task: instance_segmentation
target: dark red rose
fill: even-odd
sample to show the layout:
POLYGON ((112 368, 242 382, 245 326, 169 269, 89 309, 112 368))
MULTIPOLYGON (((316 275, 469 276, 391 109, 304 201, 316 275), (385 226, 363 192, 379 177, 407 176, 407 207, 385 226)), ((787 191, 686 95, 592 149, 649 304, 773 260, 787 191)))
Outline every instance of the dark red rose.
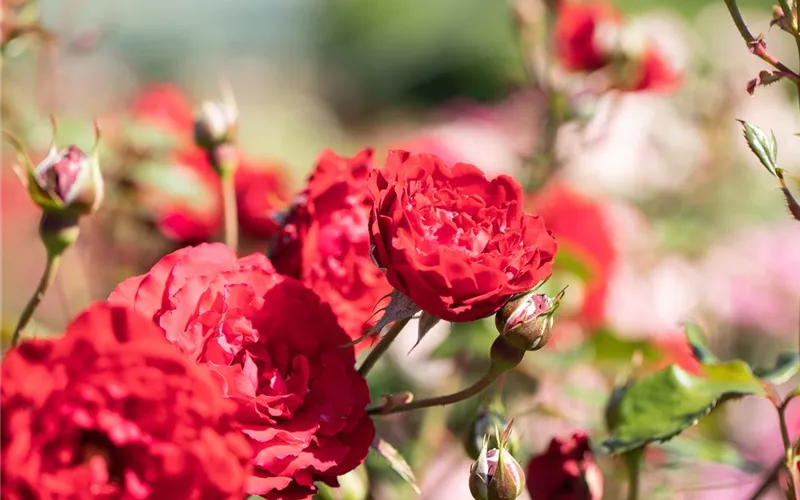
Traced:
POLYGON ((601 500, 603 492, 603 479, 601 471, 594 461, 587 437, 584 433, 575 433, 570 439, 564 441, 554 438, 546 452, 533 458, 528 465, 526 480, 528 491, 532 500, 601 500))
POLYGON ((558 7, 557 16, 554 32, 554 39, 556 55, 563 66, 571 71, 592 71, 600 69, 612 61, 613 49, 603 38, 607 37, 613 41, 614 33, 619 30, 622 20, 620 13, 611 5, 601 0, 597 1, 585 2, 571 0, 560 2, 558 7))
POLYGON ((234 426, 236 405, 224 399, 218 383, 208 370, 189 361, 164 340, 161 331, 144 318, 127 309, 100 303, 91 306, 69 325, 64 336, 53 340, 32 340, 9 352, 3 362, 0 401, 2 409, 2 498, 14 499, 117 498, 135 499, 156 498, 194 499, 207 498, 242 499, 252 451, 247 441, 234 426))
POLYGON ((355 369, 354 349, 340 347, 350 340, 338 324, 330 308, 322 304, 314 293, 296 280, 278 274, 264 255, 257 254, 237 259, 234 251, 221 244, 205 244, 179 250, 163 258, 148 274, 132 278, 119 285, 109 299, 112 303, 124 304, 152 319, 176 348, 195 361, 209 366, 221 379, 226 397, 238 402, 238 426, 249 439, 255 451, 254 471, 248 482, 247 491, 273 500, 311 498, 316 480, 335 485, 337 476, 352 470, 364 460, 374 435, 373 425, 365 410, 370 398, 366 382, 355 369))
POLYGON ((617 253, 610 224, 601 204, 575 191, 564 183, 553 183, 529 199, 530 209, 544 218, 547 227, 556 237, 563 252, 576 259, 585 267, 589 274, 584 290, 580 314, 582 320, 591 328, 597 327, 604 320, 606 299, 612 270, 617 258, 617 253))
POLYGON ((370 185, 374 203, 369 223, 373 256, 380 267, 386 269, 386 277, 393 287, 407 296, 425 312, 448 321, 471 321, 494 314, 511 295, 529 290, 549 276, 557 245, 540 216, 523 213, 523 191, 516 180, 503 174, 489 181, 480 168, 460 162, 448 168, 437 156, 424 154, 414 155, 404 151, 391 150, 385 165, 371 174, 370 185))
MULTIPOLYGON (((340 324, 352 339, 360 338, 373 323, 366 324, 376 310, 376 304, 392 290, 383 274, 372 261, 369 254, 369 217, 372 201, 367 188, 373 153, 371 149, 364 149, 352 158, 341 157, 330 151, 324 151, 320 156, 315 169, 292 211, 272 254, 272 259, 278 271, 299 279, 319 295, 322 301, 329 305, 338 318, 340 324)), ((356 347, 367 347, 367 343, 358 343, 356 347)))

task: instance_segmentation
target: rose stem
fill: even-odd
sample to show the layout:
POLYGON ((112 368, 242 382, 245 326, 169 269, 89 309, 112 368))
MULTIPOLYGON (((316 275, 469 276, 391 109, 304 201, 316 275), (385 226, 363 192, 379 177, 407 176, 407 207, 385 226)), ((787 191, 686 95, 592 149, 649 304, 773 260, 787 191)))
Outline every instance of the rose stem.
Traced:
POLYGON ((61 252, 53 252, 48 250, 45 268, 35 292, 31 297, 25 307, 13 332, 11 343, 11 347, 16 346, 19 341, 21 332, 28 323, 47 291, 54 281, 61 259, 61 252))
POLYGON ((397 321, 392 325, 390 329, 380 340, 370 352, 358 370, 360 375, 366 377, 378 360, 386 351, 402 330, 411 318, 409 317, 397 321))
POLYGON ((629 479, 628 496, 627 495, 628 500, 638 500, 640 487, 640 475, 641 463, 644 449, 642 448, 629 452, 624 457, 628 472, 629 479))
POLYGON ((441 396, 413 401, 408 403, 387 407, 379 407, 366 410, 368 414, 377 414, 382 415, 405 412, 435 406, 443 406, 465 400, 481 392, 494 382, 503 372, 491 370, 474 384, 458 392, 441 396))
POLYGON ((764 50, 753 50, 752 45, 759 41, 754 37, 745 24, 735 0, 725 0, 725 3, 732 18, 740 34, 754 54, 772 66, 781 71, 787 73, 789 78, 797 85, 800 78, 800 76, 789 68, 777 60, 764 50))
POLYGON ((225 241, 226 245, 235 250, 238 248, 238 226, 237 203, 235 185, 235 177, 234 172, 229 171, 223 173, 221 177, 223 205, 224 209, 225 241))
POLYGON ((790 500, 797 500, 796 489, 797 474, 795 469, 793 445, 790 439, 785 416, 785 411, 791 398, 787 398, 778 408, 778 410, 783 446, 785 451, 784 462, 788 475, 787 480, 786 497, 790 500))
MULTIPOLYGON (((780 472, 785 466, 785 460, 783 456, 777 460, 771 468, 765 474, 759 486, 749 498, 749 500, 757 500, 767 493, 769 488, 778 477, 780 472)), ((797 448, 800 444, 800 437, 795 442, 794 448, 797 448)))

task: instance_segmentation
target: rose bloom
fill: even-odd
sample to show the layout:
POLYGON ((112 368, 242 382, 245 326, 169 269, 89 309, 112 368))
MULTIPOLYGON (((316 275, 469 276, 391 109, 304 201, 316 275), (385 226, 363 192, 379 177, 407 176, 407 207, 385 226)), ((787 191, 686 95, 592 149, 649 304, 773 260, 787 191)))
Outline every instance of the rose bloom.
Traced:
POLYGON ((124 304, 151 319, 175 347, 196 362, 209 366, 222 383, 226 397, 238 402, 237 425, 250 440, 255 452, 253 460, 254 471, 247 484, 247 492, 275 500, 310 498, 315 491, 315 480, 336 486, 336 477, 353 469, 364 460, 374 435, 373 425, 365 410, 369 397, 367 383, 356 371, 353 347, 341 347, 350 340, 338 324, 329 307, 321 303, 315 294, 298 281, 278 274, 264 255, 256 254, 237 259, 235 252, 223 244, 204 244, 196 247, 186 247, 163 258, 147 274, 129 279, 118 286, 109 299, 113 303, 124 304))
POLYGON ((223 399, 219 384, 205 368, 190 362, 163 339, 163 334, 146 319, 124 308, 98 303, 91 306, 69 325, 64 336, 53 340, 31 340, 8 352, 3 362, 0 401, 2 409, 2 498, 17 499, 110 498, 241 499, 253 450, 234 425, 236 405, 223 399))
POLYGON ((605 306, 611 271, 617 259, 617 251, 614 245, 610 222, 601 203, 585 196, 563 183, 555 182, 528 199, 531 210, 544 218, 547 227, 558 240, 561 251, 578 260, 588 271, 588 276, 584 286, 582 302, 580 306, 580 317, 588 327, 594 328, 600 325, 604 318, 605 306))
MULTIPOLYGON (((369 227, 368 222, 372 201, 367 188, 373 153, 371 149, 364 149, 352 158, 341 157, 330 151, 325 151, 320 155, 316 167, 293 209, 271 255, 274 264, 279 272, 297 278, 318 294, 322 301, 330 306, 342 327, 352 339, 360 338, 374 322, 366 323, 375 313, 379 301, 392 291, 383 274, 372 261, 369 254, 369 227)), ((367 343, 356 344, 357 349, 367 347, 367 343)))
POLYGON ((554 39, 556 55, 558 59, 565 68, 574 71, 595 71, 610 63, 613 55, 612 51, 613 47, 608 47, 608 42, 614 39, 622 24, 622 15, 611 5, 603 1, 580 2, 575 0, 565 0, 559 3, 554 31, 554 39))
POLYGON ((600 470, 593 458, 587 437, 584 433, 579 432, 573 434, 571 438, 563 441, 557 438, 552 439, 549 447, 544 453, 533 458, 529 463, 526 475, 526 483, 531 500, 601 500, 603 491, 603 478, 600 470))
MULTIPOLYGON (((158 84, 147 88, 135 99, 130 114, 135 120, 156 128, 175 137, 178 145, 167 160, 168 165, 162 172, 155 172, 151 179, 144 179, 138 186, 144 204, 154 211, 156 225, 165 236, 177 242, 194 243, 211 239, 223 229, 221 190, 219 176, 214 170, 205 151, 194 145, 194 113, 189 100, 179 88, 165 84, 158 84)), ((268 239, 279 229, 274 220, 276 212, 287 207, 290 195, 288 179, 282 166, 272 162, 251 159, 239 150, 239 164, 235 176, 237 199, 238 221, 243 234, 258 239, 268 239)))
POLYGON ((523 191, 517 181, 505 174, 490 180, 475 166, 461 162, 449 167, 436 156, 424 154, 414 155, 404 151, 393 150, 382 168, 371 173, 369 186, 375 201, 369 221, 373 257, 381 268, 385 268, 388 281, 393 287, 407 296, 423 311, 447 321, 471 321, 494 314, 511 295, 532 289, 549 275, 557 245, 541 217, 523 213, 523 191))

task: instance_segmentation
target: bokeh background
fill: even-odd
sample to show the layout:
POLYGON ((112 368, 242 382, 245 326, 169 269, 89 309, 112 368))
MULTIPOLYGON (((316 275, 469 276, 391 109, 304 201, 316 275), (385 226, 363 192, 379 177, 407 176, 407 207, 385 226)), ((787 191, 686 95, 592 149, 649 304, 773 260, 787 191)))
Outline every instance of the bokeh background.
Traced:
MULTIPOLYGON (((42 158, 50 141, 49 113, 59 116, 59 143, 92 146, 92 120, 99 118, 104 129, 103 168, 113 187, 103 212, 83 221, 83 237, 67 256, 55 287, 35 316, 36 335, 57 333, 87 302, 104 298, 119 280, 142 271, 180 243, 163 236, 139 185, 160 187, 171 196, 187 196, 202 206, 213 203, 192 181, 172 174, 165 161, 142 160, 121 145, 159 140, 130 125, 131 110, 141 93, 157 83, 172 83, 192 103, 219 96, 220 80, 229 81, 240 109, 240 148, 282 174, 289 194, 299 190, 324 147, 347 156, 371 145, 379 163, 389 147, 406 147, 476 164, 491 174, 529 175, 529 158, 541 145, 545 100, 528 86, 512 6, 494 0, 216 0, 135 1, 43 0, 17 15, 36 20, 58 37, 57 43, 45 43, 32 34, 5 46, 2 73, 2 126, 23 138, 35 160, 42 158)), ((583 123, 561 125, 555 146, 560 166, 549 186, 575 193, 588 205, 556 195, 547 204, 534 193, 532 205, 545 207, 577 259, 561 258, 552 285, 555 291, 569 283, 564 321, 559 321, 551 347, 534 355, 499 388, 528 456, 543 451, 550 439, 580 428, 602 437, 604 406, 616 379, 629 368, 635 352, 643 353, 645 371, 670 361, 687 361, 679 324, 688 318, 703 324, 718 355, 768 365, 778 352, 796 349, 800 324, 800 225, 789 217, 775 183, 746 149, 737 118, 775 131, 782 168, 793 169, 800 150, 797 97, 780 83, 748 95, 744 86, 764 65, 747 51, 720 0, 620 0, 613 3, 657 45, 682 76, 680 86, 669 92, 611 93, 589 101, 571 102, 583 123), (592 321, 575 321, 587 296, 594 296, 592 321), (601 294, 591 294, 601 278, 601 294)), ((725 406, 691 432, 659 447, 643 472, 647 498, 749 498, 764 473, 781 455, 776 414, 766 402, 747 399, 725 406)), ((440 393, 463 386, 483 368, 494 327, 488 322, 452 328, 442 324, 409 354, 416 336, 409 330, 371 381, 375 395, 409 389, 419 394, 440 393)), ((466 499, 469 462, 460 443, 479 400, 405 417, 384 418, 379 424, 382 435, 409 459, 425 498, 466 499)), ((2 147, 2 326, 8 332, 32 291, 45 259, 37 237, 38 212, 13 174, 14 151, 2 147)), ((411 490, 376 456, 368 460, 372 499, 411 498, 411 490)), ((601 458, 608 498, 618 498, 625 489, 622 468, 612 459, 601 458)), ((768 33, 771 10, 766 3, 741 2, 751 29, 768 33)), ((772 28, 770 51, 793 62, 792 42, 772 28)), ((248 251, 265 251, 267 240, 252 237, 243 244, 248 251)), ((793 427, 800 431, 800 412, 793 411, 793 427)), ((3 10, 19 2, 4 0, 3 10)))

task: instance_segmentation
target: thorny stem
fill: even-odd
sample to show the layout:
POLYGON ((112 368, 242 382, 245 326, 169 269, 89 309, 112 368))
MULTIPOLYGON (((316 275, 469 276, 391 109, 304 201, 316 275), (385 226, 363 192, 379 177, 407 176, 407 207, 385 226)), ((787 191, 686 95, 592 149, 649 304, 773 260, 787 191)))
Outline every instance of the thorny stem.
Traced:
POLYGON ((409 317, 397 321, 391 326, 388 332, 384 335, 370 352, 358 370, 360 374, 365 378, 380 358, 388 349, 391 344, 397 337, 411 318, 409 317))
POLYGON ((21 332, 26 326, 51 285, 54 282, 61 259, 61 253, 56 253, 48 251, 45 268, 39 282, 38 286, 26 305, 13 332, 10 346, 15 347, 18 343, 20 338, 21 332))
POLYGON ((744 21, 735 0, 725 0, 725 3, 732 18, 740 34, 750 50, 757 56, 775 68, 788 74, 790 79, 796 84, 800 83, 800 75, 778 61, 765 50, 763 42, 752 35, 744 21))
POLYGON ((488 373, 472 385, 460 391, 446 395, 414 401, 408 403, 392 406, 371 408, 367 410, 367 414, 378 415, 384 415, 411 411, 436 406, 442 406, 451 404, 468 399, 481 392, 493 383, 503 373, 491 370, 488 373))

